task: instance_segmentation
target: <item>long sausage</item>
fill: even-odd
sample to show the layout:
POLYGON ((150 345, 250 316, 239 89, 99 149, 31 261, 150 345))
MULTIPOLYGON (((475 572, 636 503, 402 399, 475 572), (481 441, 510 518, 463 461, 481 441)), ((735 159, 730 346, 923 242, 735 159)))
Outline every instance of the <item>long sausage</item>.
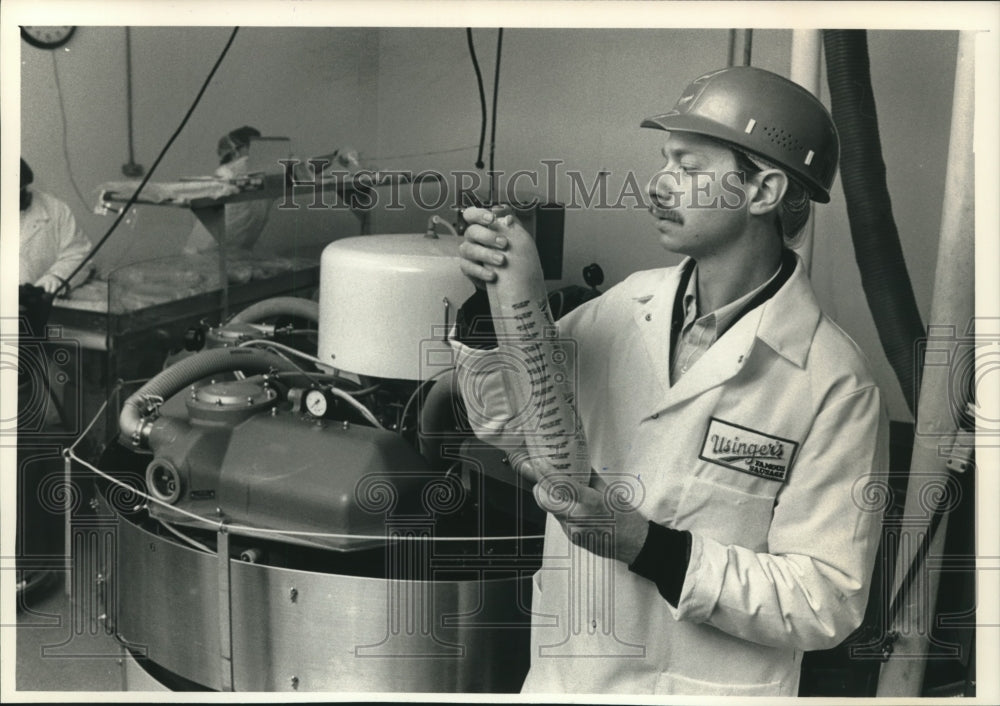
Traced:
MULTIPOLYGON (((503 231, 509 242, 506 251, 506 266, 496 269, 496 279, 486 285, 496 332, 504 384, 515 416, 511 426, 521 431, 524 444, 519 461, 529 460, 533 469, 542 469, 574 484, 587 485, 590 477, 589 459, 582 427, 574 406, 575 391, 570 372, 568 342, 559 339, 548 302, 542 270, 534 242, 523 228, 508 228, 514 216, 499 213, 491 228, 503 231)), ((560 484, 561 493, 573 490, 560 484)))

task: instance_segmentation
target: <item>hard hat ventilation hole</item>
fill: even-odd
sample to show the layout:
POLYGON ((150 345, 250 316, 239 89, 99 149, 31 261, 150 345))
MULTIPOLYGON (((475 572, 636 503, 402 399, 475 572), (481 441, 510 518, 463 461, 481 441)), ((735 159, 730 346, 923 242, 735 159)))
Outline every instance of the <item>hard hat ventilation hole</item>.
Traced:
POLYGON ((802 143, 791 134, 780 128, 772 127, 764 127, 764 131, 771 142, 787 150, 801 151, 803 147, 802 143))

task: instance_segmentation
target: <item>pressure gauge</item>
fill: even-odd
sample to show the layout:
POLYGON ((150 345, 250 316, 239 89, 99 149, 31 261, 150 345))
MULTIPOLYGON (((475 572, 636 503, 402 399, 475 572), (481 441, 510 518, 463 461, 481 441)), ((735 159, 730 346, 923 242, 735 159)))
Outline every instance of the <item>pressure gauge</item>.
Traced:
POLYGON ((324 417, 327 413, 330 405, 330 401, 324 391, 319 389, 311 389, 305 394, 304 402, 306 411, 311 415, 318 418, 324 417))

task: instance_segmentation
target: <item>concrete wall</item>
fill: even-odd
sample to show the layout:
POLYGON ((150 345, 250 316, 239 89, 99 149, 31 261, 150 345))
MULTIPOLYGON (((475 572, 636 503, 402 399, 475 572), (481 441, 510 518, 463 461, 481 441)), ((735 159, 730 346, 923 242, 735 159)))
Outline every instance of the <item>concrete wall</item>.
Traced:
MULTIPOLYGON (((212 172, 216 138, 234 126, 252 123, 266 134, 290 136, 297 155, 315 155, 351 144, 364 160, 384 168, 473 171, 480 128, 479 97, 463 29, 341 29, 247 28, 240 33, 196 113, 158 170, 158 180, 212 172)), ((642 188, 657 165, 662 134, 637 127, 642 117, 667 110, 689 78, 726 63, 726 30, 577 30, 509 29, 503 38, 494 167, 508 174, 521 169, 538 173, 545 190, 546 160, 559 160, 554 197, 567 202, 572 197, 567 170, 579 171, 588 185, 604 170, 612 202, 632 172, 642 188)), ((65 198, 94 240, 106 230, 111 218, 90 214, 98 183, 119 178, 126 158, 124 28, 81 27, 66 51, 50 53, 22 47, 22 150, 38 174, 38 185, 65 198), (62 128, 52 62, 58 69, 66 113, 69 160, 86 204, 74 195, 62 146, 62 128)), ((957 33, 874 31, 869 33, 873 78, 893 207, 918 304, 925 319, 929 310, 944 178, 957 33)), ((148 167, 180 120, 228 36, 227 28, 134 28, 133 33, 136 160, 148 167)), ((860 284, 839 182, 831 203, 818 209, 814 283, 822 306, 868 352, 895 419, 909 419, 901 393, 881 349, 860 284)), ((602 265, 609 286, 636 270, 678 261, 659 247, 648 215, 627 198, 624 209, 570 208, 566 218, 564 282, 580 283, 581 268, 593 261, 602 265)), ((186 238, 193 217, 180 209, 142 208, 115 235, 97 260, 102 269, 176 251, 186 238)), ((358 233, 358 221, 347 213, 297 211, 273 216, 261 246, 279 247, 295 239, 319 241, 358 233)), ((788 75, 791 38, 790 30, 755 30, 753 64, 788 75)), ((402 212, 377 211, 372 226, 379 232, 414 230, 426 222, 426 212, 411 208, 402 212)), ((473 33, 491 107, 496 30, 478 29, 473 33)))

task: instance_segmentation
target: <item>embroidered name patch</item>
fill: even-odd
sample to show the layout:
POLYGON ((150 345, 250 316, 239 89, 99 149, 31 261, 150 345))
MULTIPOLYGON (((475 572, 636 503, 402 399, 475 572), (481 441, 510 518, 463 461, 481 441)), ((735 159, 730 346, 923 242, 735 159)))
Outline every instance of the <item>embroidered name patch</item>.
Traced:
POLYGON ((715 418, 711 418, 699 457, 700 459, 742 472, 780 482, 784 481, 791 466, 798 446, 796 442, 760 432, 715 418))

